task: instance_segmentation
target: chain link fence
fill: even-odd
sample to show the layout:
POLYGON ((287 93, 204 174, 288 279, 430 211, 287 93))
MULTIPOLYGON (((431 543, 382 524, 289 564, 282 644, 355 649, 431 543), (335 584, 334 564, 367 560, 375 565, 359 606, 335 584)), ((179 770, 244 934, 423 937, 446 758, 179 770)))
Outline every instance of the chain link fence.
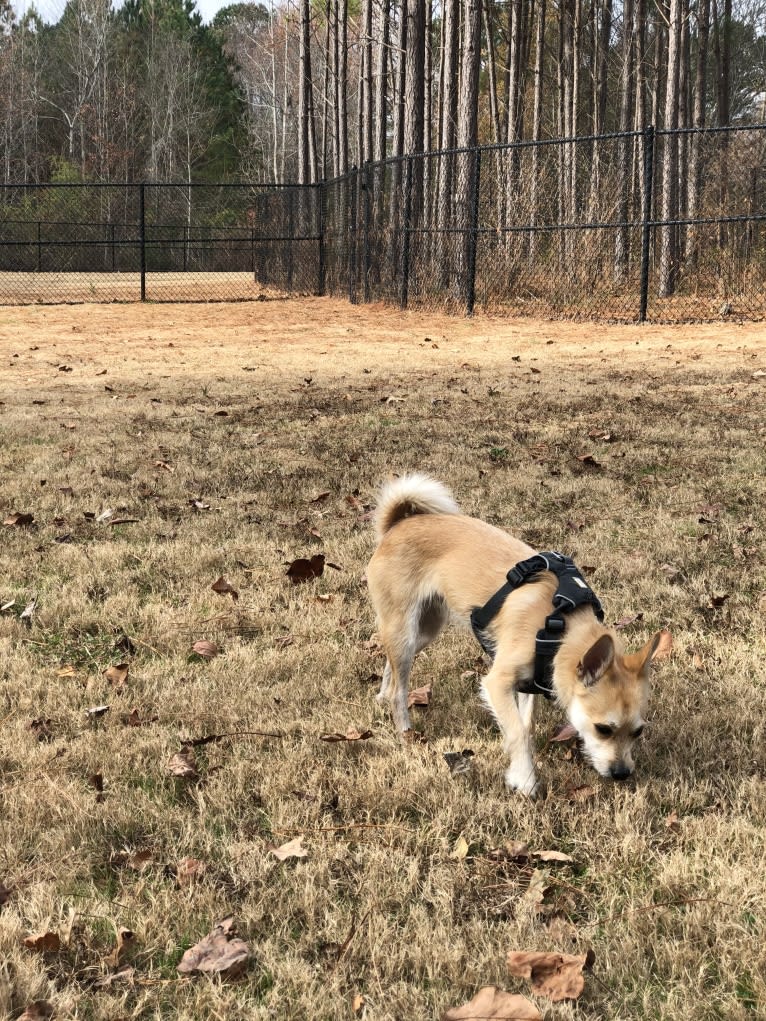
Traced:
POLYGON ((354 302, 383 301, 426 308, 630 322, 711 320, 726 316, 759 320, 766 316, 766 125, 727 129, 636 132, 418 154, 367 165, 320 185, 73 185, 13 186, 0 189, 0 302, 235 300, 282 294, 333 294, 354 302))
POLYGON ((319 287, 317 253, 321 202, 318 187, 251 185, 182 185, 162 184, 108 185, 51 184, 0 187, 0 304, 78 302, 247 300, 281 293, 316 293, 319 287))

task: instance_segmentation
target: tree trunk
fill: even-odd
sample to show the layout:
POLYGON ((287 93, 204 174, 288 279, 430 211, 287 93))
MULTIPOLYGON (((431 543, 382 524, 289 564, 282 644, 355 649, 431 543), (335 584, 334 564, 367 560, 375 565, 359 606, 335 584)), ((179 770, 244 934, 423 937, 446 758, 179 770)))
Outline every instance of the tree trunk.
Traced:
MULTIPOLYGON (((616 169, 618 193, 618 198, 616 214, 618 225, 616 232, 613 274, 616 283, 620 283, 625 279, 628 269, 628 229, 623 225, 628 217, 628 197, 630 189, 630 147, 627 138, 622 137, 618 139, 616 169)), ((630 132, 632 121, 634 37, 635 30, 634 7, 633 0, 625 0, 624 9, 621 82, 620 87, 620 110, 618 131, 623 132, 630 132)))
POLYGON ((461 59, 461 86, 458 104, 457 141, 459 148, 471 150, 460 154, 457 167, 454 191, 457 226, 463 231, 463 242, 459 258, 460 297, 465 299, 470 281, 466 278, 469 267, 469 248, 474 240, 470 229, 474 179, 476 168, 476 147, 478 139, 478 106, 481 30, 481 0, 464 0, 464 35, 461 59))
MULTIPOLYGON (((679 97, 678 91, 682 37, 682 0, 670 0, 670 11, 668 33, 667 79, 664 124, 665 130, 673 131, 678 125, 679 97)), ((678 175, 678 136, 674 134, 664 136, 664 148, 662 171, 661 219, 665 221, 677 218, 678 175)), ((665 224, 660 229, 659 297, 669 297, 674 293, 678 268, 677 263, 677 230, 674 225, 665 224)))

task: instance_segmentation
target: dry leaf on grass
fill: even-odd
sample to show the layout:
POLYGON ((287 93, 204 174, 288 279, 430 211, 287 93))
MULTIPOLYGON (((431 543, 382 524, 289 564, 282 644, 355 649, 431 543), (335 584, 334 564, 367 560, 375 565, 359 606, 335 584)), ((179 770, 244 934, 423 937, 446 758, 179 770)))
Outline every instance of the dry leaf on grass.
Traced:
POLYGON ((553 850, 542 850, 544 851, 533 852, 534 857, 543 862, 573 863, 573 857, 561 852, 553 850))
POLYGON ((54 1011, 52 1006, 48 1001, 38 1000, 28 1005, 18 1019, 18 1021, 46 1021, 54 1016, 54 1011))
POLYGON ((644 613, 640 612, 636 614, 624 617, 614 623, 613 627, 617 630, 625 629, 626 628, 634 623, 641 621, 644 613))
POLYGON ((469 850, 469 845, 462 834, 461 834, 456 841, 450 854, 450 858, 458 861, 462 861, 467 857, 469 850))
POLYGON ((190 887, 203 878, 207 870, 207 864, 201 860, 191 857, 185 857, 179 861, 176 867, 176 881, 180 887, 190 887))
POLYGON ((578 732, 575 727, 568 723, 566 723, 556 728, 556 729, 549 739, 552 742, 565 742, 578 737, 578 732))
POLYGON ((592 453, 585 453, 577 456, 577 460, 581 462, 586 467, 592 469, 599 469, 602 467, 601 463, 596 460, 592 453))
POLYGON ((428 707, 430 703, 430 699, 432 694, 432 684, 429 683, 419 688, 413 689, 408 693, 408 708, 417 707, 428 707))
POLYGON ((177 971, 181 974, 188 975, 197 973, 217 974, 227 978, 236 978, 244 972, 252 955, 246 943, 233 933, 233 916, 225 919, 198 943, 186 951, 177 967, 177 971))
POLYGON ((542 1021, 542 1015, 534 1004, 525 997, 517 994, 512 994, 495 986, 485 986, 469 1001, 461 1006, 448 1009, 442 1016, 442 1021, 485 1021, 485 1019, 496 1019, 496 1021, 542 1021))
POLYGON ((270 851, 278 860, 283 861, 289 858, 302 858, 308 856, 308 850, 303 847, 303 836, 299 836, 276 848, 271 848, 270 851))
POLYGON ((578 999, 584 988, 583 969, 591 967, 595 959, 595 953, 591 950, 582 955, 571 955, 541 952, 522 952, 510 951, 507 956, 507 965, 512 975, 531 980, 533 992, 548 997, 554 1002, 569 999, 578 999))
POLYGON ((3 524, 8 527, 26 527, 32 524, 34 520, 34 515, 27 513, 14 513, 4 520, 3 524))
POLYGON ((111 686, 118 690, 124 687, 127 681, 129 673, 129 664, 125 663, 109 666, 104 672, 104 676, 111 686))
POLYGON ((323 574, 325 565, 325 556, 322 554, 315 554, 310 559, 302 558, 298 558, 288 565, 287 574, 293 584, 298 584, 312 580, 319 577, 323 574))
POLYGON ((110 710, 111 706, 107 704, 89 707, 85 710, 85 714, 92 719, 99 719, 103 716, 110 710))
POLYGON ((0 883, 0 909, 10 900, 11 894, 11 889, 7 887, 2 883, 0 883))
POLYGON ((325 734, 320 736, 320 740, 330 743, 345 742, 353 742, 370 739, 374 733, 370 730, 360 731, 356 728, 350 727, 345 734, 337 732, 325 734))
POLYGON ((192 652, 203 659, 212 660, 215 656, 219 654, 220 650, 216 644, 207 640, 202 639, 195 642, 192 646, 192 652))
POLYGON ((133 943, 135 939, 135 933, 131 930, 121 926, 117 931, 116 944, 114 949, 108 956, 105 962, 108 967, 117 969, 120 966, 121 960, 127 950, 133 943))
POLYGON ((681 827, 678 814, 674 809, 665 819, 665 827, 673 832, 679 832, 681 827))
POLYGON ((234 602, 238 601, 239 597, 239 593, 224 576, 220 576, 211 586, 211 589, 218 594, 223 595, 231 595, 234 602))
POLYGON ((168 767, 171 774, 179 778, 192 780, 200 777, 197 768, 196 757, 192 746, 185 746, 171 758, 168 767))
POLYGON ((357 1014, 361 1012, 366 1004, 366 998, 360 994, 356 994, 352 997, 351 1006, 353 1013, 357 1014))
POLYGON ((35 718, 30 723, 29 728, 39 742, 49 742, 53 740, 55 736, 52 727, 52 720, 49 718, 35 718))
POLYGON ((470 749, 465 749, 461 752, 450 752, 444 753, 444 758, 453 776, 470 773, 473 768, 473 760, 475 753, 470 749))
POLYGON ((589 785, 578 785, 568 787, 566 791, 566 799, 572 802, 580 802, 588 800, 596 795, 597 791, 596 787, 589 785))
POLYGON ((56 952, 61 949, 61 940, 57 933, 49 931, 42 933, 30 935, 24 938, 23 943, 26 948, 40 952, 56 952))

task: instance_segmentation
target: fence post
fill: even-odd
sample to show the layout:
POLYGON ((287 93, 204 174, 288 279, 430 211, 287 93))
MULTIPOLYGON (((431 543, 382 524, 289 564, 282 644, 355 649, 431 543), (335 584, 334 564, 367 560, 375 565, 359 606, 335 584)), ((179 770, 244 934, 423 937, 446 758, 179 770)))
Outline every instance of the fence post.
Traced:
POLYGON ((363 189, 364 195, 364 224, 363 228, 364 246, 363 271, 363 303, 368 303, 370 299, 369 288, 369 280, 371 265, 370 232, 372 179, 371 170, 371 163, 369 159, 365 162, 364 171, 363 189))
POLYGON ((357 212, 359 172, 356 166, 352 166, 347 178, 347 183, 349 200, 348 219, 348 286, 349 300, 350 304, 356 304, 357 249, 357 212))
POLYGON ((466 313, 469 317, 473 315, 475 300, 476 264, 479 218, 480 178, 480 167, 481 151, 477 146, 474 150, 471 217, 468 237, 467 264, 466 313))
POLYGON ((288 238, 287 281, 286 280, 288 293, 292 293, 293 287, 294 265, 295 219, 294 201, 295 191, 293 187, 288 187, 287 191, 288 213, 287 234, 288 238))
POLYGON ((145 222, 145 185, 142 181, 139 186, 139 231, 140 253, 140 299, 142 302, 146 300, 146 245, 145 222))
POLYGON ((116 272, 116 250, 115 246, 116 228, 114 223, 110 224, 111 242, 111 254, 112 272, 116 272))
POLYGON ((39 220, 37 223, 37 271, 42 272, 42 248, 41 227, 41 223, 39 220))
POLYGON ((643 164, 644 186, 644 199, 642 213, 642 230, 639 322, 644 323, 647 317, 651 231, 650 224, 652 211, 654 168, 654 151, 655 129, 653 125, 648 125, 644 131, 643 164))
POLYGON ((400 289, 400 308, 404 310, 408 304, 410 245, 410 234, 412 211, 412 157, 407 157, 405 169, 404 188, 404 207, 402 249, 402 275, 400 289))
POLYGON ((318 283, 317 292, 318 296, 325 296, 325 212, 326 182, 323 178, 317 185, 318 193, 318 209, 317 213, 318 225, 318 283))

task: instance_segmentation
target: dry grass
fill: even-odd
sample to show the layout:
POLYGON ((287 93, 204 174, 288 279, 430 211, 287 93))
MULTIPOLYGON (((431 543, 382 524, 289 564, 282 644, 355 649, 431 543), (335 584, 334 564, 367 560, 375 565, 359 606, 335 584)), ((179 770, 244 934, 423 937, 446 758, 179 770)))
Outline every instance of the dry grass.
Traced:
POLYGON ((32 512, 33 525, 0 529, 1 613, 0 880, 11 892, 0 916, 0 1014, 14 1018, 31 999, 49 999, 60 1018, 352 1018, 352 995, 364 995, 366 1019, 429 1020, 489 982, 523 990, 504 970, 508 949, 595 950, 595 968, 577 1005, 543 1005, 547 1019, 749 1019, 764 1011, 766 822, 763 422, 763 336, 756 327, 616 328, 431 317, 319 300, 234 306, 0 309, 1 516, 32 512), (418 662, 412 683, 434 682, 433 705, 418 717, 428 745, 400 748, 368 678, 382 669, 363 580, 373 534, 347 495, 368 504, 386 473, 418 467, 448 482, 464 507, 536 544, 565 549, 587 568, 611 620, 643 612, 625 632, 632 646, 661 626, 673 630, 676 653, 659 671, 634 786, 611 786, 547 738, 561 717, 542 705, 537 730, 545 795, 534 804, 505 793, 498 735, 475 699, 477 646, 452 631, 418 662), (230 912, 256 956, 244 982, 178 978, 180 954, 230 912), (134 983, 96 988, 122 925, 133 930, 134 983), (512 839, 571 854, 575 865, 502 863, 489 853, 512 839), (166 768, 181 738, 234 734, 198 749, 199 782, 176 781, 166 768), (295 588, 284 575, 287 561, 321 551, 342 569, 295 588), (451 777, 442 753, 467 747, 476 752, 473 775, 451 777), (207 873, 193 886, 178 886, 174 867, 187 855, 206 862, 207 873), (41 955, 23 947, 22 937, 47 930, 60 934, 62 950, 41 955), (374 730, 369 741, 328 745, 319 735, 353 726, 374 730), (301 834, 309 856, 279 863, 268 849, 301 834), (210 663, 193 659, 189 645, 204 637, 224 649, 210 663), (102 671, 123 660, 131 665, 125 687, 113 690, 102 671), (222 573, 240 592, 239 602, 210 590, 222 573), (115 526, 82 516, 108 510, 136 522, 115 526), (592 784, 592 797, 573 802, 566 791, 592 784), (31 720, 49 719, 47 740, 37 740, 31 720), (450 856, 461 834, 470 846, 465 859, 450 856), (135 728, 122 721, 134 708, 149 723, 135 728), (91 723, 85 710, 101 703, 111 710, 91 723), (577 457, 591 452, 603 467, 589 470, 577 457), (18 617, 37 598, 30 627, 18 617), (101 797, 88 778, 103 774, 101 797))

